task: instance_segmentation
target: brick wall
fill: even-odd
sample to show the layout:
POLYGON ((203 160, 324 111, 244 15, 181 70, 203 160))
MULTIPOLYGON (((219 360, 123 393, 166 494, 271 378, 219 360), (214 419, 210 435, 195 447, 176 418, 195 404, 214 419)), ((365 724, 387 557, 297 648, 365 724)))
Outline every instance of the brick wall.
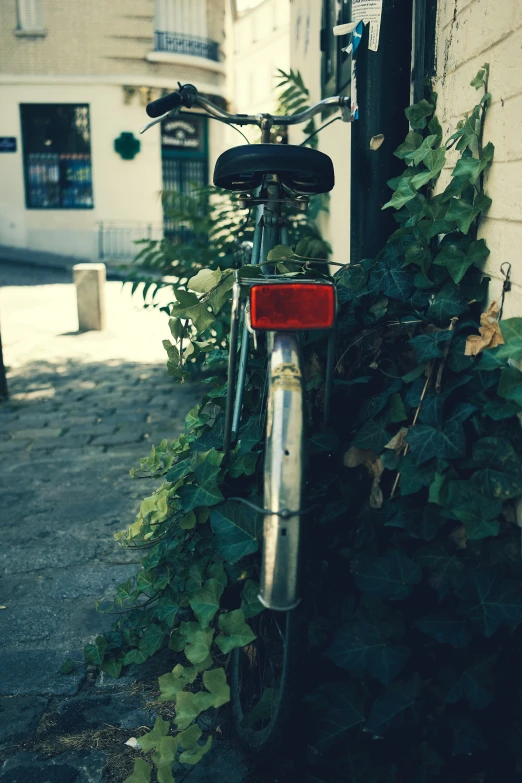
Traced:
MULTIPOLYGON (((476 103, 477 92, 468 84, 485 62, 490 63, 490 77, 489 88, 493 98, 485 129, 485 142, 492 141, 495 146, 495 159, 486 180, 485 191, 494 201, 481 226, 480 235, 485 238, 491 252, 486 269, 492 279, 491 298, 499 298, 501 287, 500 265, 507 260, 512 264, 513 291, 506 297, 504 316, 522 315, 522 134, 520 128, 522 117, 522 0, 439 0, 437 27, 437 76, 435 88, 439 95, 438 112, 446 137, 452 132, 459 118, 476 103)), ((450 176, 448 170, 443 173, 441 184, 450 176)))
MULTIPOLYGON (((16 0, 0 0, 0 73, 48 75, 145 75, 171 79, 175 88, 179 67, 170 63, 149 63, 144 59, 153 48, 154 16, 154 0, 93 0, 81 3, 68 0, 45 0, 44 7, 46 37, 20 37, 15 34, 17 24, 16 0)), ((208 36, 222 44, 224 36, 224 0, 208 0, 208 36)), ((182 81, 202 81, 197 68, 183 67, 182 81)), ((204 82, 209 86, 222 84, 222 75, 209 71, 204 74, 204 82)))

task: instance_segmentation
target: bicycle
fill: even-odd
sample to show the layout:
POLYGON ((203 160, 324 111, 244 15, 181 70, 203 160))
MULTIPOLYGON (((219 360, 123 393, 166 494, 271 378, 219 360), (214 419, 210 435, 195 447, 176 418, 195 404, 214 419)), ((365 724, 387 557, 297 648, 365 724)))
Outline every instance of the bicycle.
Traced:
POLYGON ((305 628, 301 606, 301 518, 308 511, 302 508, 305 441, 300 333, 315 329, 330 329, 325 414, 327 419, 333 364, 333 340, 336 303, 334 285, 326 280, 301 280, 292 282, 271 272, 265 260, 274 246, 287 241, 288 228, 282 213, 283 204, 292 204, 305 212, 311 195, 326 193, 334 187, 333 161, 320 151, 300 146, 270 144, 270 128, 304 123, 323 110, 332 107, 340 109, 342 121, 351 121, 349 98, 341 96, 326 98, 303 112, 290 116, 229 114, 198 93, 190 84, 147 105, 147 114, 153 119, 140 130, 142 132, 182 109, 200 108, 211 118, 233 125, 257 125, 261 130, 261 144, 236 146, 224 152, 216 162, 213 179, 215 186, 238 193, 240 207, 255 207, 255 229, 249 264, 263 265, 264 277, 241 282, 236 278, 232 293, 228 378, 235 379, 234 393, 227 393, 223 449, 226 455, 238 438, 246 376, 250 334, 267 333, 268 375, 264 477, 264 506, 259 510, 264 516, 259 600, 268 611, 251 619, 256 639, 246 647, 233 650, 231 660, 231 697, 234 728, 244 747, 254 756, 280 743, 289 726, 297 694, 305 628), (248 303, 242 307, 241 292, 248 287, 248 303))

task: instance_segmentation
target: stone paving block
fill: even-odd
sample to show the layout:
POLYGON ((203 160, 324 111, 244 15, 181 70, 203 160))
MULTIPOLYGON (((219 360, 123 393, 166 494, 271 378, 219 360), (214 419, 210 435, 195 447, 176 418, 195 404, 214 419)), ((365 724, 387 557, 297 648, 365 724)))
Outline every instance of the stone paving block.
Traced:
POLYGON ((80 448, 86 446, 89 442, 90 438, 86 435, 79 435, 69 436, 67 434, 61 437, 51 438, 41 438, 33 442, 32 446, 32 450, 48 449, 49 450, 56 449, 61 449, 80 448))
POLYGON ((59 437, 62 430, 61 428, 54 428, 46 427, 48 428, 32 429, 21 429, 17 430, 13 433, 13 437, 18 438, 34 440, 44 438, 55 438, 59 437))
POLYGON ((62 614, 57 608, 46 605, 37 605, 30 603, 9 606, 0 612, 0 637, 5 648, 14 647, 26 642, 33 643, 46 641, 59 630, 59 625, 62 619, 62 614))
POLYGON ((0 421, 0 432, 13 432, 17 430, 26 429, 30 427, 32 428, 41 429, 45 428, 51 419, 49 414, 38 416, 24 416, 23 419, 14 419, 8 422, 4 422, 0 421))
POLYGON ((45 759, 33 753, 19 753, 6 761, 0 773, 0 781, 7 783, 101 783, 103 778, 103 771, 106 761, 106 755, 100 751, 91 750, 59 755, 49 759, 45 759))
POLYGON ((58 730, 68 733, 78 733, 90 728, 105 724, 109 724, 130 730, 143 726, 152 727, 157 717, 156 713, 151 709, 144 708, 143 699, 138 696, 131 696, 126 693, 102 693, 92 696, 78 696, 68 699, 60 704, 57 711, 59 716, 58 730))
POLYGON ((143 432, 140 430, 136 431, 136 429, 128 429, 130 430, 118 432, 113 435, 107 435, 96 437, 92 440, 93 445, 102 445, 107 446, 120 445, 130 443, 135 443, 143 439, 143 432))
POLYGON ((140 423, 145 421, 146 416, 145 411, 141 413, 113 414, 105 415, 101 414, 101 423, 108 425, 119 425, 125 423, 140 423))
POLYGON ((71 599, 87 597, 100 598, 104 596, 111 596, 115 593, 117 586, 136 574, 136 568, 135 564, 127 565, 105 565, 98 564, 72 567, 65 569, 48 569, 35 573, 22 575, 18 574, 5 577, 2 581, 1 593, 3 603, 9 608, 3 612, 9 612, 15 604, 27 602, 29 597, 35 604, 66 599, 71 599))
POLYGON ((83 653, 79 650, 74 651, 58 650, 25 649, 9 651, 0 649, 0 663, 2 674, 0 681, 0 695, 27 695, 31 694, 46 695, 73 695, 77 693, 85 677, 86 672, 84 665, 79 665, 75 671, 67 675, 59 674, 58 671, 67 658, 77 661, 83 661, 83 653))
POLYGON ((5 697, 0 699, 0 744, 5 742, 18 740, 28 736, 35 730, 42 715, 48 703, 48 699, 36 696, 16 696, 12 697, 5 697))
POLYGON ((20 451, 27 448, 30 442, 29 440, 11 439, 12 440, 4 441, 0 442, 0 453, 4 453, 20 451))
POLYGON ((9 552, 5 545, 0 551, 0 574, 28 573, 46 568, 54 567, 58 564, 62 567, 84 563, 94 559, 99 543, 70 533, 67 537, 58 538, 51 536, 46 540, 45 547, 40 540, 39 546, 35 540, 29 544, 26 540, 22 540, 18 543, 9 545, 9 552))
POLYGON ((80 425, 74 425, 69 428, 66 433, 68 436, 83 435, 90 437, 101 435, 113 434, 116 430, 116 425, 109 425, 101 423, 100 424, 80 425))

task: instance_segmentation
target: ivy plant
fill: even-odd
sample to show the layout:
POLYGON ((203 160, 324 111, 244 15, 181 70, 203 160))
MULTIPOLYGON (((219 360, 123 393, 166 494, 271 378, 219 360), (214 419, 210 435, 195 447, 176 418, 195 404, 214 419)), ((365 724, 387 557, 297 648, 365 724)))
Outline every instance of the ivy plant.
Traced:
MULTIPOLYGON (((520 659, 522 618, 521 542, 514 501, 522 494, 522 436, 519 419, 522 408, 522 317, 499 321, 499 306, 487 305, 488 280, 481 269, 490 252, 479 232, 481 218, 491 203, 483 188, 495 149, 483 143, 484 120, 490 103, 487 64, 471 83, 481 94, 476 106, 446 142, 435 114, 436 97, 433 93, 405 111, 412 130, 394 154, 406 164, 402 175, 389 183, 397 229, 376 257, 340 267, 334 276, 339 303, 331 426, 322 425, 327 341, 322 334, 306 335, 304 350, 310 454, 307 504, 319 509, 309 524, 311 561, 307 568, 307 602, 310 618, 302 707, 307 747, 301 779, 323 783, 351 780, 369 783, 472 783, 514 779, 521 765, 522 720, 520 659)), ((185 658, 158 679, 162 699, 172 704, 176 716, 171 724, 159 718, 153 730, 139 739, 141 754, 127 783, 149 780, 153 763, 160 783, 173 780, 173 762, 196 763, 208 750, 212 739, 201 729, 203 713, 228 703, 227 667, 230 651, 254 639, 248 620, 260 612, 253 566, 260 547, 261 519, 229 498, 239 495, 259 500, 262 486, 263 431, 258 423, 265 369, 262 355, 252 352, 248 372, 244 416, 239 441, 226 462, 221 451, 227 379, 220 370, 228 337, 228 321, 224 316, 218 338, 216 324, 227 308, 233 273, 224 267, 201 270, 175 291, 175 302, 169 309, 172 340, 166 342, 170 374, 181 381, 202 370, 207 393, 187 416, 185 432, 154 447, 133 475, 155 478, 157 487, 142 503, 136 520, 119 538, 125 546, 143 548, 142 570, 118 588, 112 608, 120 614, 113 630, 86 647, 86 659, 116 678, 127 663, 140 663, 166 646, 185 658)), ((273 250, 269 260, 290 276, 328 274, 326 247, 311 237, 273 250)))

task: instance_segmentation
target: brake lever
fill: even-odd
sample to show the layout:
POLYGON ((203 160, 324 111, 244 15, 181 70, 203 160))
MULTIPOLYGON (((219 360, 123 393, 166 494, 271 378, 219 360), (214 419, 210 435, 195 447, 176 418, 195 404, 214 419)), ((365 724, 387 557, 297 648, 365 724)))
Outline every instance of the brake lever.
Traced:
POLYGON ((168 117, 173 117, 180 113, 182 107, 176 107, 176 108, 152 120, 139 129, 139 133, 142 134, 155 125, 161 122, 168 117))

